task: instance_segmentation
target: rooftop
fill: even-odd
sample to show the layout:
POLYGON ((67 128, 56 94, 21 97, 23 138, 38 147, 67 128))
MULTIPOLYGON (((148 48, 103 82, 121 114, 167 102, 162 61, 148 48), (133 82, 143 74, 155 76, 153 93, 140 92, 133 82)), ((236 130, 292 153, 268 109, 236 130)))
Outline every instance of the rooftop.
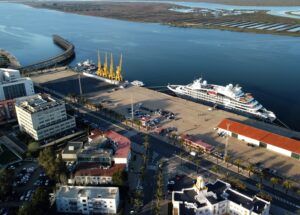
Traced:
POLYGON ((35 95, 23 97, 16 99, 16 106, 17 106, 30 113, 38 112, 41 111, 55 107, 59 105, 63 104, 63 103, 50 97, 50 95, 46 94, 35 94, 35 95))
POLYGON ((287 150, 295 153, 300 154, 300 141, 283 136, 264 130, 257 128, 238 122, 228 119, 224 119, 217 127, 225 130, 229 129, 227 130, 259 141, 268 144, 287 150))
POLYGON ((199 146, 206 149, 207 150, 212 150, 214 147, 211 145, 206 143, 199 139, 198 139, 194 136, 186 134, 184 134, 183 136, 182 134, 182 138, 186 141, 190 141, 190 142, 195 145, 199 145, 199 146))
POLYGON ((76 169, 75 176, 111 176, 116 172, 124 170, 126 167, 126 165, 124 164, 116 164, 111 167, 108 169, 101 168, 100 165, 95 165, 91 166, 91 164, 79 164, 76 169))
POLYGON ((78 151, 79 150, 83 147, 83 141, 70 141, 63 150, 63 152, 61 153, 66 154, 76 154, 78 151))
POLYGON ((221 201, 228 200, 233 202, 255 212, 259 214, 263 212, 266 206, 270 203, 256 197, 252 198, 237 191, 232 189, 230 184, 227 183, 220 180, 215 181, 217 182, 213 183, 206 184, 205 188, 197 191, 193 188, 188 188, 181 191, 175 191, 173 194, 173 201, 179 202, 179 208, 180 214, 195 214, 195 210, 197 210, 197 208, 201 208, 205 206, 209 203, 213 205, 221 201))
POLYGON ((118 133, 111 130, 109 130, 104 133, 107 138, 110 139, 117 144, 117 146, 114 157, 119 158, 127 158, 130 151, 131 144, 130 140, 126 137, 118 133))
POLYGON ((115 199, 115 198, 119 191, 119 188, 117 187, 98 187, 80 186, 61 186, 57 192, 56 194, 56 198, 74 198, 81 197, 96 198, 100 198, 115 199))

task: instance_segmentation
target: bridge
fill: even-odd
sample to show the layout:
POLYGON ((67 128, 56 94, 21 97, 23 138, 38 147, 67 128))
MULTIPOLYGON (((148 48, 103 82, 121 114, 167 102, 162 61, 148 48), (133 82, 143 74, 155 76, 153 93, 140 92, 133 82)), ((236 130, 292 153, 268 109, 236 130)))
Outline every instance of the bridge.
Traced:
POLYGON ((71 43, 63 38, 57 35, 53 35, 53 42, 61 48, 65 50, 64 52, 60 54, 49 59, 45 60, 20 68, 20 71, 24 74, 39 70, 41 70, 53 67, 59 65, 63 65, 65 64, 74 58, 75 54, 75 46, 71 43))

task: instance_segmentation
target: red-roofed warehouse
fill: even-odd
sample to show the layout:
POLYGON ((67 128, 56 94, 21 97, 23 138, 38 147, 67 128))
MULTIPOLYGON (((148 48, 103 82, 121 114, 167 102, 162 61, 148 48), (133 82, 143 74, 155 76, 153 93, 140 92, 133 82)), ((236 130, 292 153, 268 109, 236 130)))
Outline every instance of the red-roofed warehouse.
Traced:
POLYGON ((252 144, 254 144, 258 146, 263 147, 281 154, 300 160, 300 141, 283 136, 264 130, 260 129, 244 124, 228 119, 224 119, 218 126, 219 131, 228 133, 231 136, 252 144))

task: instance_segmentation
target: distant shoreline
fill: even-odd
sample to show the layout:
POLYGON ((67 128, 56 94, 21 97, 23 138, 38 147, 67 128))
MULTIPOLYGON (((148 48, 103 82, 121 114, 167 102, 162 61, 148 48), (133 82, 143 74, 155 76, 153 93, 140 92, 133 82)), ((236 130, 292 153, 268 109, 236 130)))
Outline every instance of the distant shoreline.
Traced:
POLYGON ((177 27, 199 28, 208 29, 216 29, 240 32, 248 32, 266 34, 271 34, 291 36, 300 36, 300 33, 283 31, 269 30, 250 28, 251 29, 214 25, 216 24, 208 25, 204 25, 203 23, 227 22, 240 23, 248 21, 255 23, 261 23, 280 24, 284 23, 293 26, 300 25, 300 19, 295 19, 284 17, 269 15, 264 11, 260 11, 255 13, 247 14, 220 16, 217 17, 209 14, 202 14, 197 11, 190 13, 182 13, 170 10, 173 8, 181 8, 185 9, 186 7, 165 3, 124 2, 32 2, 23 4, 37 8, 41 8, 60 11, 68 13, 116 19, 136 22, 155 23, 177 27))
MULTIPOLYGON (((284 6, 300 6, 300 1, 298 0, 189 0, 189 2, 194 2, 213 3, 228 5, 245 6, 279 6, 277 7, 284 6)), ((40 2, 36 0, 11 0, 13 1, 7 0, 0 0, 0 2, 22 3, 31 3, 40 2)), ((89 1, 86 2, 100 2, 102 1, 94 0, 95 1, 91 0, 89 1)), ((58 1, 56 0, 56 2, 64 3, 64 1, 58 1)), ((182 0, 171 0, 174 1, 184 1, 182 0)), ((72 2, 81 2, 76 0, 72 2)), ((154 1, 156 0, 152 0, 150 1, 154 1)), ((67 2, 71 2, 73 1, 69 1, 67 2)))

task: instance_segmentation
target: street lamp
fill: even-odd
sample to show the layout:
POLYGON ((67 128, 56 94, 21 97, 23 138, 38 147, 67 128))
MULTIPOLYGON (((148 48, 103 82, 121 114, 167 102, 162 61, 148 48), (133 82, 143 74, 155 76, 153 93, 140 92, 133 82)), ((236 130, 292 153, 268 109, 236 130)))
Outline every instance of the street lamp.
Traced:
POLYGON ((229 131, 230 123, 227 123, 226 126, 227 127, 226 130, 227 128, 226 137, 225 151, 224 154, 224 162, 228 154, 228 146, 229 142, 228 144, 229 131))

